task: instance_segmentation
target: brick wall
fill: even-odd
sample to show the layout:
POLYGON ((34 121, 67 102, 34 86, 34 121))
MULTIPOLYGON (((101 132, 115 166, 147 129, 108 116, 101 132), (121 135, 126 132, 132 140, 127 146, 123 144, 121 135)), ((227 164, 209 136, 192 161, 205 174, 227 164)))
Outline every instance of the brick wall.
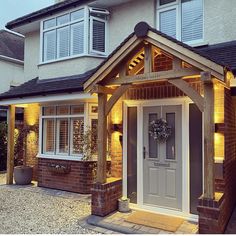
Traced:
MULTIPOLYGON (((32 131, 28 134, 27 133, 26 141, 25 164, 33 167, 33 179, 36 180, 37 180, 37 166, 38 166, 36 157, 38 153, 38 132, 32 131)), ((30 126, 38 126, 39 124, 39 116, 40 108, 38 104, 30 104, 25 108, 24 109, 24 121, 25 125, 30 126)))
POLYGON ((122 183, 121 179, 113 180, 114 179, 109 179, 108 178, 107 183, 103 184, 95 183, 92 188, 92 214, 95 215, 101 216, 105 216, 113 212, 118 209, 118 200, 122 195, 122 183))
MULTIPOLYGON (((79 193, 87 194, 91 193, 91 188, 96 179, 97 161, 76 161, 58 160, 52 159, 38 158, 38 186, 43 187, 62 190, 79 193), (53 165, 58 165, 70 168, 69 173, 57 173, 49 167, 53 165)), ((110 162, 107 162, 107 171, 110 172, 110 162)))
POLYGON ((95 180, 96 175, 94 169, 96 165, 96 162, 70 161, 58 160, 52 159, 48 159, 38 158, 38 186, 62 190, 79 193, 85 193, 83 194, 91 193, 91 187, 95 180), (52 172, 48 166, 52 164, 61 165, 65 166, 69 166, 71 168, 69 173, 65 174, 59 174, 52 172))
POLYGON ((236 136, 235 110, 233 99, 230 94, 230 90, 224 88, 224 124, 221 128, 221 132, 223 129, 224 137, 224 153, 223 174, 223 178, 220 182, 221 186, 221 190, 224 192, 216 201, 203 199, 200 199, 198 208, 199 214, 199 233, 223 233, 226 227, 231 215, 233 209, 235 205, 236 200, 235 196, 236 192, 236 136))

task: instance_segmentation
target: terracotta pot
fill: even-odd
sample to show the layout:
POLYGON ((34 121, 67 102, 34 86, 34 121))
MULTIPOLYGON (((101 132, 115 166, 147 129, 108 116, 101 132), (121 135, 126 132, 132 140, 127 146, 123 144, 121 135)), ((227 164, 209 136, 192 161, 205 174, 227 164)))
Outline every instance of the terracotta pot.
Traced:
POLYGON ((29 166, 18 166, 14 167, 14 179, 16 184, 19 185, 27 185, 31 183, 33 175, 33 168, 29 166))

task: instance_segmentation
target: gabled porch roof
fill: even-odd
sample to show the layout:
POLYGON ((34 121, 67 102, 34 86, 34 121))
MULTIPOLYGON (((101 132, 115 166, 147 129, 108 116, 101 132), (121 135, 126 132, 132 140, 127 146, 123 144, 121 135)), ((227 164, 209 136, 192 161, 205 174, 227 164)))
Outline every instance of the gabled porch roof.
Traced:
POLYGON ((224 82, 225 72, 229 69, 226 64, 219 60, 218 60, 216 56, 209 56, 209 52, 208 54, 207 51, 199 50, 177 40, 155 29, 150 27, 146 22, 141 22, 136 25, 133 33, 128 36, 109 56, 107 59, 96 68, 94 74, 85 82, 84 87, 84 91, 91 91, 93 85, 99 83, 113 70, 129 55, 143 45, 149 43, 180 59, 189 63, 193 66, 203 71, 208 71, 216 78, 224 82))

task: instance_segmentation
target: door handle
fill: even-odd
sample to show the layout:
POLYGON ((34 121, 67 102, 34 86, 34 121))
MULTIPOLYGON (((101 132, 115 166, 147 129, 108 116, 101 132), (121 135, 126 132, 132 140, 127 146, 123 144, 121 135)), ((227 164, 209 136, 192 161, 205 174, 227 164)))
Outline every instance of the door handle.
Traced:
POLYGON ((143 147, 143 159, 146 159, 146 147, 143 147))

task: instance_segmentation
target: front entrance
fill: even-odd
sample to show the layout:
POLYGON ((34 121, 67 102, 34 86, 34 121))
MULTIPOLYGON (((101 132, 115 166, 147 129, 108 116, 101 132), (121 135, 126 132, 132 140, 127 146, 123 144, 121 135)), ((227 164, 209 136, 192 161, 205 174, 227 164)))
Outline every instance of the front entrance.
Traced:
POLYGON ((161 207, 177 210, 182 210, 182 137, 182 109, 181 105, 168 105, 164 106, 158 106, 144 107, 143 110, 143 204, 152 206, 161 207), (153 136, 150 132, 150 124, 161 119, 161 118, 167 121, 167 125, 171 131, 169 137, 165 140, 159 141, 153 137, 153 136))

